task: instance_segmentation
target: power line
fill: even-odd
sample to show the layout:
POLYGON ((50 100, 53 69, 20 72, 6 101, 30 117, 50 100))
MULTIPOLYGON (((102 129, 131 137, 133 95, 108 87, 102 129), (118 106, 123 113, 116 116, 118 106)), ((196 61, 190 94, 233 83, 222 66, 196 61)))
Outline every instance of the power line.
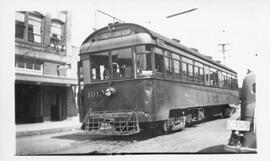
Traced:
POLYGON ((192 9, 178 13, 167 16, 166 18, 169 18, 183 14, 197 10, 199 8, 194 8, 192 9))

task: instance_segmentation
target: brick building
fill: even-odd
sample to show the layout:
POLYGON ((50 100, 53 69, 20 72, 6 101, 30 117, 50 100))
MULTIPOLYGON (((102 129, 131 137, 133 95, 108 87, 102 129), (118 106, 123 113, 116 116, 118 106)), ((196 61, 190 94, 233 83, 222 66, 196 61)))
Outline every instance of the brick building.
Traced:
POLYGON ((76 71, 77 67, 76 60, 76 55, 74 55, 71 43, 71 16, 69 12, 63 11, 52 13, 32 11, 19 11, 15 13, 15 80, 15 102, 16 124, 25 123, 30 123, 48 121, 61 121, 77 115, 78 111, 76 106, 75 95, 77 80, 76 71))

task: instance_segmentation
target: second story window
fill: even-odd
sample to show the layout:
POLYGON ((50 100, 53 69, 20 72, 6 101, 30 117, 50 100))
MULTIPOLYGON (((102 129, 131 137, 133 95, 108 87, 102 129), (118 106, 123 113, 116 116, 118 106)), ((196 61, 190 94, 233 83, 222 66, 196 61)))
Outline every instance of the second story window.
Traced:
POLYGON ((17 38, 24 39, 25 25, 25 14, 20 12, 16 12, 15 17, 16 17, 15 36, 17 38))
POLYGON ((42 19, 39 17, 31 15, 29 15, 28 18, 28 41, 37 43, 41 43, 41 35, 42 19))
POLYGON ((56 21, 52 21, 51 26, 50 42, 50 46, 52 47, 60 50, 64 50, 65 48, 63 37, 63 24, 60 22, 56 21))
POLYGON ((35 43, 41 44, 42 42, 42 34, 43 16, 37 12, 16 12, 15 15, 16 20, 15 29, 15 37, 22 40, 35 43))

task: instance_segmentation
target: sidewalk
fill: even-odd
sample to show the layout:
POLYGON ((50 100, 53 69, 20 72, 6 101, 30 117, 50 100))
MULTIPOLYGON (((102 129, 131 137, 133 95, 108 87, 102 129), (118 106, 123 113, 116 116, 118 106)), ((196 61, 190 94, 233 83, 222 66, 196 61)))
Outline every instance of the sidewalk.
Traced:
POLYGON ((66 131, 78 129, 80 128, 81 124, 79 121, 79 117, 74 117, 71 119, 60 121, 47 121, 40 123, 22 124, 16 125, 16 137, 23 136, 27 136, 36 135, 53 133, 66 131))

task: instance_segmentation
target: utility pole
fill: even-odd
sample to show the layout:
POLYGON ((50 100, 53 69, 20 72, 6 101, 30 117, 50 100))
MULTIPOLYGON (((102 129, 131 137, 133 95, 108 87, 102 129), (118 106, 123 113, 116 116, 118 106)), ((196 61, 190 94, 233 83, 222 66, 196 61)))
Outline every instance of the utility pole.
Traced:
POLYGON ((227 50, 225 49, 226 45, 229 45, 229 43, 220 43, 222 44, 217 44, 222 47, 222 50, 219 50, 222 52, 223 56, 223 63, 225 66, 225 58, 226 60, 225 52, 229 50, 227 50))

